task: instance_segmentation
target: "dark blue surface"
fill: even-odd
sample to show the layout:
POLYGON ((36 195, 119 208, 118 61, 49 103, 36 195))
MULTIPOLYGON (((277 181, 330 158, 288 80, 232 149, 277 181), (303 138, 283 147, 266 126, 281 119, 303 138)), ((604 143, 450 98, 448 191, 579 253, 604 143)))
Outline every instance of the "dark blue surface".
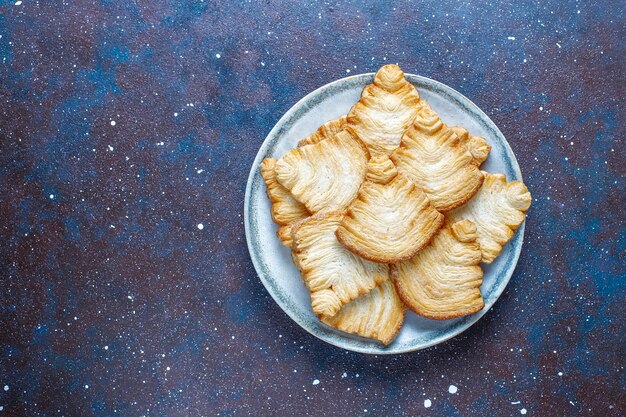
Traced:
POLYGON ((228 4, 201 2, 38 2, 0 1, 0 333, 0 415, 275 415, 344 413, 350 415, 517 415, 554 416, 567 415, 621 416, 626 412, 625 340, 626 254, 624 125, 626 19, 620 2, 457 2, 306 4, 279 2, 228 4), (271 299, 256 276, 246 249, 242 217, 244 190, 249 168, 263 139, 282 114, 309 91, 345 75, 373 71, 388 62, 399 63, 404 70, 439 80, 467 95, 495 121, 514 149, 534 201, 527 219, 525 244, 517 271, 493 311, 464 334, 437 347, 396 357, 373 357, 341 351, 310 336, 289 319, 271 299), (447 393, 450 385, 458 386, 457 394, 447 393))

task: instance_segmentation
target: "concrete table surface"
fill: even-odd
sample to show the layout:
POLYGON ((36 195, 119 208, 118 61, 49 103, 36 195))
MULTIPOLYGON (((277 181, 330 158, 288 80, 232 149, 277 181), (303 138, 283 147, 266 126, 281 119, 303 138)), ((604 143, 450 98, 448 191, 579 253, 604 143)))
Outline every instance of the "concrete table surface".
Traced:
POLYGON ((171 415, 247 415, 618 416, 626 414, 625 325, 626 268, 624 110, 626 16, 618 1, 534 1, 502 2, 467 1, 299 3, 283 1, 244 2, 174 1, 4 1, 0 6, 0 416, 171 415), (459 337, 428 350, 391 357, 370 356, 342 351, 312 337, 290 320, 270 298, 256 275, 246 249, 243 224, 243 196, 250 165, 265 136, 285 111, 311 90, 347 75, 374 71, 386 63, 398 63, 406 71, 440 80, 468 96, 494 120, 512 145, 533 198, 521 259, 508 288, 487 316, 459 337))

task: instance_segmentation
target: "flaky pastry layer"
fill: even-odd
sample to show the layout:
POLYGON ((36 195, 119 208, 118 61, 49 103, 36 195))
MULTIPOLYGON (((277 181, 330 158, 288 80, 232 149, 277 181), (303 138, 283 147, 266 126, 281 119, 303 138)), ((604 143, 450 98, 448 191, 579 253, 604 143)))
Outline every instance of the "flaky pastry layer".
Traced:
POLYGON ((310 292, 313 310, 315 314, 330 317, 334 316, 342 307, 358 297, 365 294, 378 285, 388 279, 388 265, 366 261, 354 254, 337 241, 335 232, 344 214, 343 212, 326 212, 317 214, 294 225, 292 232, 293 240, 293 258, 301 273, 302 277, 310 292))
POLYGON ((265 158, 261 163, 261 173, 267 187, 266 193, 271 203, 271 213, 273 221, 280 226, 277 232, 277 235, 282 244, 286 246, 291 246, 292 242, 291 235, 291 225, 311 215, 304 205, 294 199, 290 192, 281 185, 276 179, 275 168, 276 160, 272 158, 265 158))
MULTIPOLYGON (((424 193, 402 174, 397 174, 389 182, 383 183, 366 180, 361 187, 356 199, 351 203, 337 230, 337 237, 348 249, 364 258, 375 262, 392 263, 410 258, 428 243, 443 223, 445 217, 436 210, 424 193)), ((388 177, 381 177, 385 182, 388 177)))
POLYGON ((397 294, 393 284, 387 280, 370 291, 342 307, 337 314, 332 317, 321 315, 320 320, 326 324, 339 330, 368 338, 376 339, 387 345, 393 341, 402 327, 406 311, 406 307, 397 294))
POLYGON ((479 167, 487 158, 491 150, 491 147, 484 138, 478 136, 470 135, 468 131, 465 128, 458 126, 449 127, 459 138, 461 142, 472 156, 474 165, 479 167))
POLYGON ((429 245, 409 260, 391 266, 391 276, 399 295, 405 304, 418 315, 433 319, 443 320, 475 313, 483 308, 484 304, 480 290, 483 274, 479 264, 481 260, 480 246, 476 241, 476 227, 469 219, 452 224, 448 222, 437 234, 429 245))
POLYGON ((366 145, 372 155, 381 154, 388 155, 396 149, 400 143, 401 137, 410 126, 418 110, 427 104, 421 100, 415 87, 405 79, 402 70, 396 65, 385 65, 376 73, 373 84, 369 84, 364 88, 360 100, 352 108, 347 117, 348 128, 355 133, 366 145))
POLYGON ((469 219, 476 224, 478 237, 482 253, 482 262, 491 263, 501 252, 503 246, 514 236, 514 232, 525 219, 525 213, 531 205, 531 196, 526 186, 520 181, 507 182, 506 177, 502 174, 494 174, 483 172, 485 179, 483 185, 475 196, 465 205, 449 213, 452 220, 469 219))
POLYGON ((425 192, 438 211, 445 212, 464 204, 477 192, 483 182, 483 175, 475 164, 472 156, 453 131, 445 125, 436 113, 429 108, 423 108, 418 113, 411 128, 406 132, 398 149, 391 155, 391 159, 397 167, 399 172, 403 173, 425 192))
POLYGON ((311 213, 326 211, 344 210, 355 197, 365 176, 369 154, 362 142, 344 130, 333 136, 318 143, 297 148, 292 150, 277 161, 275 168, 276 175, 278 182, 291 192, 294 198, 304 204, 311 213))

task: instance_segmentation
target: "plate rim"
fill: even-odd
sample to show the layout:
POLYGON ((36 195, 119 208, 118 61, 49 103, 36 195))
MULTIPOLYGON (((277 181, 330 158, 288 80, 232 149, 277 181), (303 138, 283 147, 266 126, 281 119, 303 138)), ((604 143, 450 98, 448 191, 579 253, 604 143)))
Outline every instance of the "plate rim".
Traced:
MULTIPOLYGON (((379 346, 382 350, 371 351, 372 348, 341 344, 333 339, 325 338, 315 332, 275 294, 261 270, 259 256, 253 249, 250 219, 250 202, 254 178, 262 159, 266 156, 270 138, 277 135, 283 126, 304 103, 336 85, 361 79, 363 79, 363 87, 374 78, 375 73, 371 72, 344 77, 321 86, 307 94, 288 109, 274 125, 263 141, 253 161, 247 180, 244 199, 244 226, 248 251, 256 273, 266 290, 283 312, 302 328, 315 337, 329 344, 345 350, 366 354, 377 355, 391 355, 415 352, 442 343, 455 337, 467 330, 485 316, 502 294, 507 286, 516 268, 522 249, 526 222, 524 220, 516 231, 513 239, 508 244, 514 241, 520 241, 514 248, 513 258, 505 276, 499 282, 493 293, 493 297, 480 312, 465 317, 466 321, 456 329, 446 332, 441 336, 434 337, 425 343, 393 350, 383 346, 379 346)), ((476 114, 481 121, 485 121, 502 139, 502 143, 507 154, 512 156, 511 167, 519 181, 523 181, 522 173, 512 148, 498 127, 485 112, 478 107, 475 103, 452 87, 431 78, 405 72, 405 78, 414 85, 418 83, 431 85, 446 93, 458 102, 464 101, 465 108, 476 114)), ((353 338, 357 335, 346 334, 353 338)))

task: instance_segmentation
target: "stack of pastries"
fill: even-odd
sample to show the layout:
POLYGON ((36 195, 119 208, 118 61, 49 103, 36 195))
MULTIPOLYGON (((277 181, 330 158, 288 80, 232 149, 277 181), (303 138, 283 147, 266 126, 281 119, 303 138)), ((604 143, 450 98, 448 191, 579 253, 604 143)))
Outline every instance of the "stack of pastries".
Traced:
POLYGON ((378 340, 386 345, 392 342, 402 327, 407 308, 428 319, 444 320, 476 313, 485 307, 480 289, 483 276, 481 265, 493 262, 523 220, 532 200, 527 187, 519 181, 508 182, 504 175, 485 172, 479 168, 487 158, 491 148, 483 138, 472 135, 462 127, 446 125, 395 65, 385 65, 377 72, 373 83, 365 87, 359 100, 344 117, 328 122, 299 142, 297 147, 278 159, 266 158, 261 165, 261 172, 267 186, 273 221, 279 225, 277 235, 282 244, 291 248, 293 260, 310 292, 312 309, 322 322, 339 330, 378 340))

